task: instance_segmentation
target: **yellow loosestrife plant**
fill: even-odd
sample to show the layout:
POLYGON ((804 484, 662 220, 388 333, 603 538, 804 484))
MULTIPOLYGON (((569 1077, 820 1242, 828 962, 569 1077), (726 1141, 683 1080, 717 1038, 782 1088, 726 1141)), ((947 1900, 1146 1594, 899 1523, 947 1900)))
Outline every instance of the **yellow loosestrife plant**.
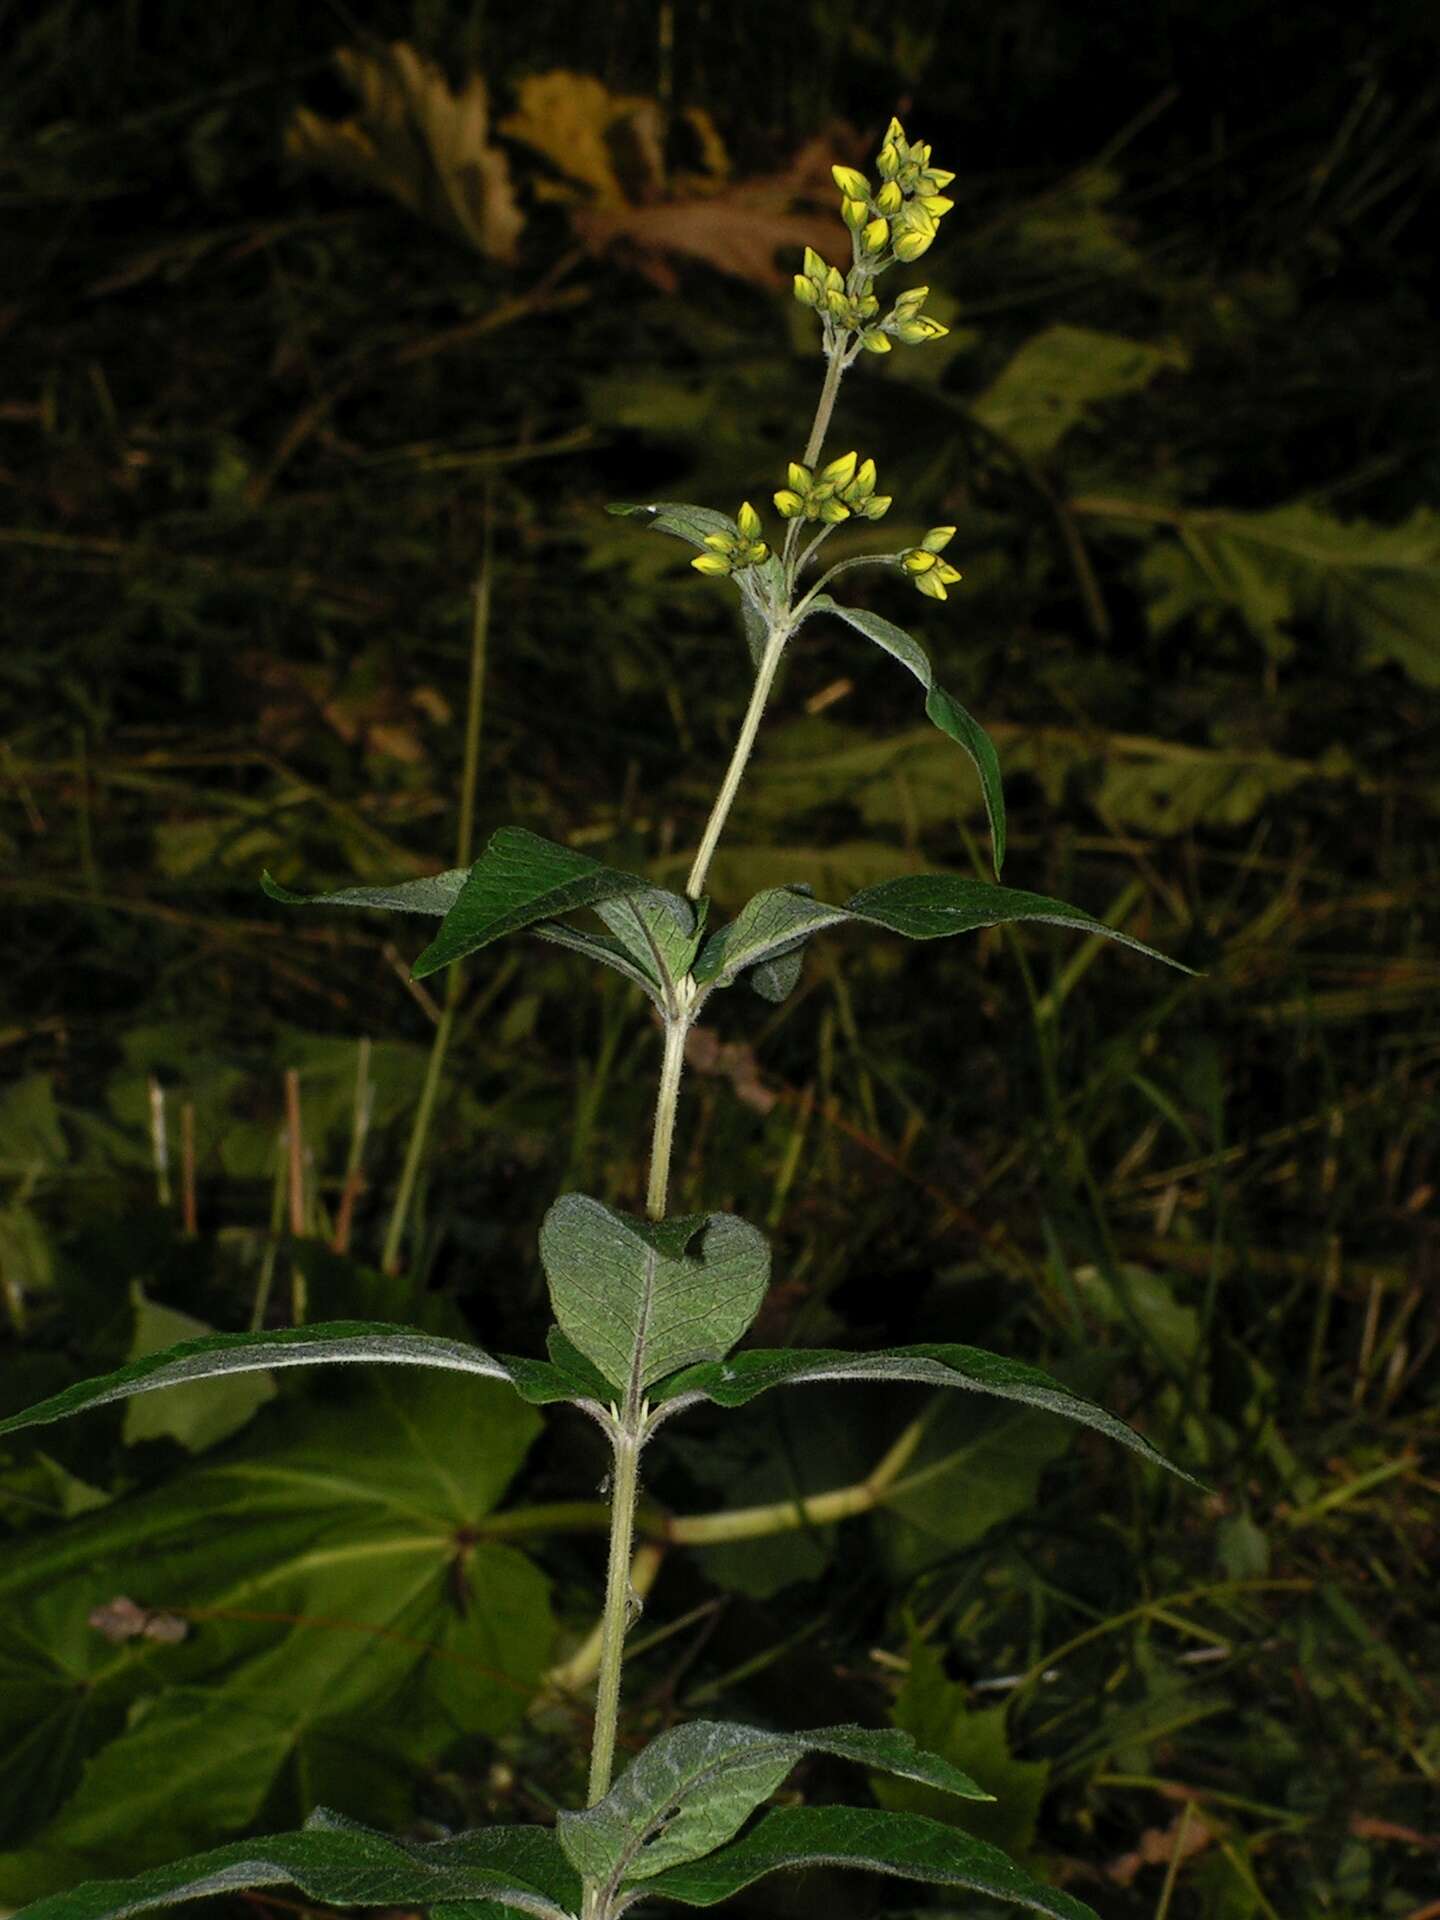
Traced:
POLYGON ((836 525, 881 521, 891 504, 871 459, 853 450, 822 460, 842 379, 860 356, 925 345, 946 331, 923 311, 925 287, 902 292, 886 311, 874 288, 888 269, 927 253, 951 204, 942 191, 953 178, 892 119, 870 178, 851 167, 833 169, 851 258, 844 271, 807 249, 793 294, 818 317, 825 373, 809 436, 772 495, 780 526, 772 543, 750 501, 729 516, 673 501, 611 508, 698 548, 692 567, 737 591, 754 670, 750 701, 681 894, 513 826, 499 830, 473 865, 422 880, 304 897, 264 880, 274 899, 431 914, 440 926, 413 968, 419 979, 522 931, 622 972, 657 1008, 663 1037, 644 1216, 628 1216, 578 1192, 561 1195, 546 1214, 538 1243, 555 1318, 545 1357, 498 1356, 409 1328, 358 1321, 195 1338, 72 1388, 0 1425, 0 1434, 206 1375, 334 1363, 430 1367, 504 1382, 531 1404, 570 1402, 600 1426, 612 1452, 610 1544, 594 1674, 595 1704, 587 1806, 560 1812, 553 1827, 488 1826, 425 1845, 392 1838, 318 1809, 301 1831, 234 1843, 123 1882, 93 1883, 33 1903, 26 1920, 111 1920, 207 1895, 283 1886, 330 1905, 430 1909, 486 1901, 546 1920, 615 1920, 639 1899, 708 1907, 781 1868, 845 1864, 978 1895, 1062 1920, 1096 1920, 1084 1903, 1041 1882, 995 1848, 931 1818, 869 1807, 789 1806, 752 1818, 807 1752, 824 1752, 973 1800, 990 1797, 955 1767, 897 1731, 846 1725, 803 1732, 707 1720, 671 1727, 615 1772, 640 1461, 659 1426, 703 1402, 736 1409, 767 1391, 825 1381, 892 1382, 974 1391, 1048 1411, 1106 1434, 1153 1464, 1167 1465, 1146 1438, 1033 1366, 959 1344, 925 1344, 869 1352, 741 1347, 769 1283, 770 1250, 757 1228, 725 1212, 671 1214, 667 1192, 686 1038, 714 995, 740 983, 779 1001, 796 983, 806 942, 830 927, 854 923, 922 941, 1009 922, 1040 921, 1152 950, 1067 903, 1000 885, 1006 823, 998 760, 985 731, 936 680, 921 643, 885 617, 833 599, 826 589, 856 567, 889 568, 938 601, 962 576, 942 556, 956 529, 933 527, 918 547, 845 559, 805 582, 836 525), (931 873, 888 880, 831 905, 800 886, 765 889, 716 927, 704 887, 787 644, 816 615, 836 617, 899 661, 923 686, 927 716, 971 757, 988 815, 995 883, 931 873), (572 922, 582 908, 597 914, 603 935, 572 922))

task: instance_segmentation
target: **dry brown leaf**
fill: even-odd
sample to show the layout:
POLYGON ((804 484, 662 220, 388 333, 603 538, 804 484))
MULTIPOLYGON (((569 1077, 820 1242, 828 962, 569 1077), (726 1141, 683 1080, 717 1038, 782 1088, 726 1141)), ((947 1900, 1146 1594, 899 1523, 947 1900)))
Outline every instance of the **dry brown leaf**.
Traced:
POLYGON ((1141 1835, 1136 1849, 1116 1857, 1106 1867, 1107 1876, 1120 1887, 1129 1887, 1145 1866, 1168 1865, 1177 1853, 1182 1863, 1210 1846, 1214 1837, 1192 1801, 1168 1826, 1147 1828, 1141 1835))
POLYGON ((764 1084, 759 1064, 752 1048, 744 1042, 720 1042, 709 1028, 694 1027, 686 1034, 685 1055, 687 1064, 698 1073, 728 1078, 739 1101, 762 1114, 770 1113, 779 1097, 764 1084))
POLYGON ((493 260, 512 261, 523 222, 503 151, 490 143, 488 94, 482 76, 472 72, 457 94, 438 65, 401 41, 382 53, 352 48, 337 50, 336 63, 361 100, 357 115, 340 123, 301 108, 286 131, 287 152, 299 160, 378 188, 425 218, 447 229, 493 260))
POLYGON ((700 259, 720 271, 772 289, 787 285, 790 271, 776 265, 775 254, 782 249, 794 253, 809 245, 826 256, 843 256, 847 239, 834 211, 835 194, 829 166, 834 152, 850 150, 855 136, 839 126, 804 145, 784 171, 649 205, 579 208, 571 215, 578 239, 593 252, 617 247, 664 292, 674 291, 677 278, 666 256, 678 254, 700 259))
POLYGON ((633 254, 633 264, 665 292, 673 291, 677 280, 665 257, 679 255, 699 259, 722 272, 762 286, 778 288, 788 283, 789 274, 777 265, 775 256, 782 248, 797 254, 806 246, 835 250, 837 221, 817 214, 789 211, 777 203, 766 182, 756 180, 704 199, 662 202, 623 209, 577 208, 572 216, 576 236, 589 251, 598 253, 617 248, 633 254))
POLYGON ((121 1644, 139 1637, 161 1644, 175 1644, 187 1637, 189 1630, 188 1623, 175 1614, 140 1607, 126 1596, 118 1594, 112 1601, 96 1606, 87 1617, 87 1624, 112 1644, 121 1644))

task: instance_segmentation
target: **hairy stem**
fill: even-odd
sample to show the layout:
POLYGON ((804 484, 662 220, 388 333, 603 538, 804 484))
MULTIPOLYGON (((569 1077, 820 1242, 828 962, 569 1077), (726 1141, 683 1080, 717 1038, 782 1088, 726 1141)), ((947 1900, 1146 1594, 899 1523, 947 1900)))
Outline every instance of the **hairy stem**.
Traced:
MULTIPOLYGON (((600 1626, 598 1673, 588 1801, 593 1806, 610 1788, 617 1734, 624 1646, 633 1600, 630 1570, 639 1482, 639 1458, 648 1410, 633 1387, 622 1410, 611 1409, 615 1415, 613 1489, 604 1611, 600 1626)), ((685 889, 691 900, 700 899, 713 855, 746 769, 792 624, 788 608, 772 613, 747 710, 720 789, 705 828, 685 889)), ((687 978, 666 1010, 664 1053, 654 1121, 646 1210, 654 1221, 665 1216, 685 1039, 694 1008, 694 983, 687 978)), ((843 335, 831 353, 805 452, 805 465, 814 466, 828 430, 845 364, 843 335)), ((785 554, 787 577, 798 523, 790 523, 785 554)), ((590 1913, 599 1890, 586 1884, 586 1912, 590 1913)))
POLYGON ((713 807, 686 885, 686 892, 693 901, 702 894, 709 866, 748 762, 789 631, 788 621, 783 620, 769 630, 744 719, 719 793, 713 807))
POLYGON ((624 1642, 630 1621, 631 1602, 630 1565, 638 1484, 639 1451, 638 1409, 627 1408, 625 1427, 615 1438, 610 1538, 589 1782, 589 1805, 594 1805, 610 1788, 617 1732, 624 1642))
POLYGON ((659 1220, 665 1217, 679 1087, 683 1070, 685 1041, 690 1020, 683 1015, 667 1018, 664 1031, 664 1052, 653 1127, 646 1211, 651 1219, 659 1220))

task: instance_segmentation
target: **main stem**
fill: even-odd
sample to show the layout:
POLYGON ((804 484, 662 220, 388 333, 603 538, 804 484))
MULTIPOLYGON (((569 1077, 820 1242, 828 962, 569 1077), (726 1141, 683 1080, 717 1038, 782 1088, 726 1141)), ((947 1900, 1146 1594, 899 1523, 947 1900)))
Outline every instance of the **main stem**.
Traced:
POLYGON ((597 1682, 588 1800, 591 1806, 604 1797, 610 1786, 617 1733, 624 1644, 631 1610, 630 1565, 637 1495, 640 1442, 638 1431, 640 1409, 627 1404, 622 1417, 622 1430, 615 1434, 610 1538, 600 1660, 597 1682))
MULTIPOLYGON (((633 1382, 622 1408, 612 1407, 613 1474, 610 1534, 589 1779, 589 1805, 597 1803, 610 1789, 617 1736, 624 1648, 632 1607, 631 1566, 643 1428, 649 1410, 633 1382)), ((768 631, 744 720, 687 882, 686 891, 692 901, 700 898, 714 852, 741 783, 791 627, 788 606, 775 614, 768 631)), ((691 1021, 690 980, 680 985, 678 1002, 666 1008, 664 1052, 654 1120, 646 1212, 656 1222, 665 1216, 679 1086, 684 1062, 684 1043, 691 1021)), ((831 353, 803 461, 812 468, 824 442, 845 367, 843 335, 831 353)), ((586 1913, 590 1913, 598 1890, 586 1884, 586 1913)))
POLYGON ((743 776, 789 632, 788 623, 782 619, 768 634, 740 732, 687 882, 685 891, 693 901, 702 894, 709 866, 743 776))
POLYGON ((653 1128, 647 1199, 647 1213, 652 1220, 661 1220, 665 1216, 679 1086, 683 1069, 685 1041, 690 1022, 684 1014, 666 1016, 664 1052, 653 1128))

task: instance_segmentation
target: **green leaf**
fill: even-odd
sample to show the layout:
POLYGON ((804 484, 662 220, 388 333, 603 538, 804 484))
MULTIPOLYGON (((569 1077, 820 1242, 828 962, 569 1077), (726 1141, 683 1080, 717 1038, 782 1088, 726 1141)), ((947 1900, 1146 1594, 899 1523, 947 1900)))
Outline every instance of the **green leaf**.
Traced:
POLYGON ((1163 371, 1187 367, 1188 357, 1176 344, 1156 344, 1058 323, 1027 339, 989 388, 970 404, 975 416, 1022 455, 1032 460, 1048 456, 1068 433, 1091 417, 1095 405, 1143 389, 1163 371))
POLYGON ((782 1003, 794 989, 799 980, 803 965, 803 947, 798 943, 791 951, 771 960, 763 961, 749 971, 745 976, 753 991, 762 998, 774 1004, 782 1003))
POLYGON ((552 1205, 541 1227, 540 1248, 556 1317, 565 1336, 607 1378, 640 1392, 676 1368, 722 1355, 745 1333, 764 1299, 770 1253, 762 1235, 746 1222, 727 1214, 695 1215, 656 1223, 620 1215, 589 1197, 569 1193, 552 1205))
POLYGON ((943 1395, 930 1405, 920 1446, 902 1474, 886 1489, 875 1529, 879 1554, 895 1583, 910 1582, 923 1572, 983 1538, 992 1528, 1035 1510, 1043 1473, 1068 1448, 1073 1430, 1044 1414, 973 1395, 943 1395))
POLYGON ((860 608, 843 605, 823 594, 811 603, 813 612, 829 612, 855 628, 905 665, 926 691, 926 714, 938 728, 966 750, 979 777, 991 833, 994 870, 998 879, 1003 865, 1006 841, 1006 818, 999 761, 994 746, 983 729, 955 699, 936 684, 928 654, 908 632, 880 616, 860 608))
MULTIPOLYGON (((223 1385, 187 1383, 160 1390, 155 1399, 127 1404, 122 1437, 127 1445, 158 1437, 170 1437, 193 1452, 203 1451, 238 1431, 276 1391, 267 1369, 247 1369, 243 1377, 227 1379, 223 1385)), ((182 1338, 195 1339, 214 1332, 213 1328, 187 1314, 148 1299, 137 1282, 131 1291, 137 1315, 129 1358, 131 1363, 174 1348, 182 1338)))
POLYGON ((273 899, 286 905, 317 905, 358 907, 442 916, 448 913, 460 895, 467 877, 463 868, 409 881, 379 886, 353 886, 322 894, 302 894, 281 886, 266 872, 261 874, 261 887, 273 899))
POLYGON ((32 1754, 23 1825, 6 1797, 0 1818, 0 1904, 11 1905, 84 1877, 132 1871, 229 1839, 260 1821, 299 1819, 320 1790, 350 1811, 399 1822, 413 1805, 418 1782, 456 1738, 508 1733, 521 1721, 554 1649, 547 1577, 487 1522, 539 1431, 539 1416, 496 1382, 390 1371, 333 1379, 320 1405, 293 1394, 263 1413, 244 1445, 51 1533, 12 1544, 0 1568, 0 1600, 8 1630, 0 1649, 0 1752, 32 1754), (173 1646, 136 1638, 113 1644, 89 1622, 94 1608, 124 1594, 142 1608, 177 1611, 191 1630, 173 1646))
POLYGON ((549 923, 530 927, 530 932, 539 938, 565 947, 616 971, 643 989, 655 1005, 664 1009, 663 986, 649 970, 635 962, 621 943, 606 936, 593 934, 558 923, 549 923))
POLYGON ((35 1406, 0 1421, 0 1434, 56 1421, 131 1396, 211 1378, 294 1366, 362 1362, 420 1366, 481 1375, 514 1383, 509 1367, 478 1348, 393 1324, 355 1321, 326 1323, 259 1333, 210 1333, 134 1359, 112 1373, 77 1383, 35 1406))
POLYGON ((693 1367, 666 1381, 656 1399, 667 1400, 690 1394, 729 1408, 740 1406, 775 1387, 845 1380, 885 1382, 906 1381, 933 1387, 955 1387, 1057 1413, 1123 1444, 1146 1460, 1197 1484, 1132 1427, 1036 1367, 982 1350, 955 1344, 927 1344, 860 1352, 790 1349, 773 1350, 747 1349, 724 1360, 693 1367))
POLYGON ((659 502, 650 504, 608 503, 605 510, 613 516, 643 518, 647 529, 672 535, 696 547, 703 547, 708 536, 717 532, 738 534, 737 524, 731 517, 707 507, 676 502, 659 502))
POLYGON ((1070 1896, 1043 1886, 996 1848, 923 1816, 844 1807, 804 1807, 771 1812, 744 1838, 710 1856, 668 1869, 647 1883, 647 1893, 696 1906, 716 1905, 771 1872, 811 1866, 852 1866, 929 1884, 964 1888, 1050 1916, 1052 1920, 1098 1920, 1092 1909, 1070 1896))
MULTIPOLYGON (((609 503, 605 509, 611 516, 644 518, 647 529, 669 534, 703 550, 708 535, 719 532, 735 535, 739 531, 733 518, 706 507, 674 502, 648 504, 609 503)), ((752 666, 759 666, 769 629, 747 576, 732 576, 732 583, 738 590, 744 634, 752 666)), ((778 605, 784 593, 784 575, 777 556, 771 555, 756 572, 760 579, 759 592, 778 605)))
POLYGON ((1271 657, 1284 659, 1294 650, 1290 629, 1298 622, 1314 622, 1347 634, 1359 647, 1362 666, 1373 668, 1393 662, 1418 685, 1440 689, 1440 515, 1421 507, 1398 527, 1343 519, 1303 502, 1256 513, 1208 510, 1169 510, 1181 541, 1152 547, 1141 564, 1141 577, 1151 596, 1150 625, 1160 633, 1187 616, 1212 626, 1217 612, 1237 613, 1271 657))
POLYGON ((993 925, 1034 921, 1110 938, 1188 974, 1194 971, 1084 911, 1044 896, 946 874, 912 874, 881 882, 852 896, 843 908, 826 905, 795 886, 769 889, 753 897, 731 923, 712 934, 695 961, 695 979, 727 987, 743 971, 789 954, 815 933, 853 920, 918 940, 946 937, 993 925))
POLYGON ((851 916, 917 939, 940 938, 986 926, 1031 921, 1051 924, 1109 938, 1187 974, 1194 971, 1083 910, 1048 897, 948 875, 915 874, 880 883, 853 896, 845 909, 851 916))
POLYGON ((206 1897, 229 1896, 261 1887, 292 1887, 308 1898, 340 1906, 427 1907, 441 1900, 489 1899, 548 1920, 578 1906, 580 1889, 553 1838, 538 1828, 496 1827, 429 1844, 396 1840, 321 1811, 302 1832, 241 1841, 122 1880, 93 1882, 39 1899, 26 1909, 27 1920, 123 1920, 125 1916, 206 1897))
POLYGON ((583 1813, 561 1812, 556 1825, 561 1846, 580 1874, 613 1887, 633 1883, 713 1851, 733 1838, 753 1810, 774 1792, 806 1753, 825 1752, 950 1793, 984 1799, 984 1793, 968 1775, 918 1748, 908 1734, 843 1725, 798 1733, 775 1732, 732 1723, 699 1721, 664 1732, 629 1766, 602 1800, 583 1813))
POLYGON ((688 973, 701 940, 707 902, 702 902, 699 912, 687 898, 657 888, 598 904, 596 911, 631 961, 666 988, 683 978, 688 973))
POLYGON ((609 868, 587 856, 522 829, 509 827, 498 830, 471 869, 435 940, 416 960, 411 972, 419 980, 504 936, 577 909, 628 894, 654 892, 652 883, 636 875, 609 868))
POLYGON ((1049 1767, 1046 1761, 1020 1761, 1012 1756, 1006 1731, 1006 1708, 999 1706, 977 1711, 970 1707, 965 1686, 949 1679, 938 1651, 913 1629, 910 1636, 908 1672, 893 1705, 893 1723, 930 1749, 981 1778, 995 1798, 985 1803, 963 1805, 935 1792, 928 1784, 876 1776, 870 1784, 879 1802, 892 1811, 925 1815, 1021 1855, 1033 1845, 1038 1812, 1048 1783, 1049 1767))

